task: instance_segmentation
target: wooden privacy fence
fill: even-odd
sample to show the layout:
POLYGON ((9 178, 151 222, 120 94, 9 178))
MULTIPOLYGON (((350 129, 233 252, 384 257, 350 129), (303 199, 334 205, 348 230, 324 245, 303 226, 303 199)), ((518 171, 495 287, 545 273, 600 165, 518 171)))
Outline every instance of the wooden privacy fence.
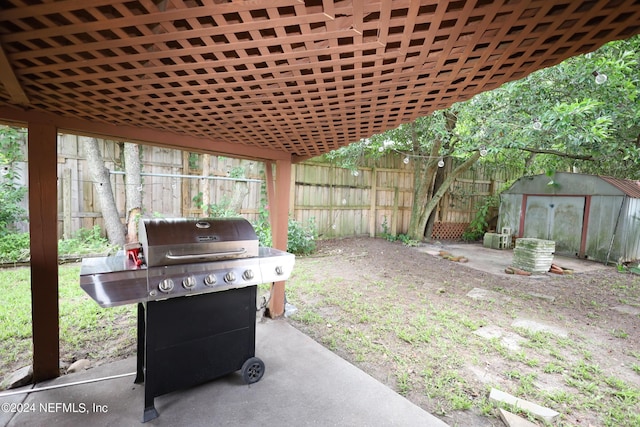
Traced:
POLYGON ((314 219, 320 235, 328 237, 335 237, 357 235, 379 235, 385 231, 390 233, 407 230, 411 212, 412 187, 413 175, 411 169, 369 168, 360 168, 355 172, 328 164, 308 162, 295 165, 293 171, 294 184, 291 210, 296 219, 303 222, 314 219))
MULTIPOLYGON (((408 232, 413 200, 413 170, 411 164, 404 164, 399 156, 392 155, 371 161, 371 165, 353 171, 318 161, 312 160, 294 166, 292 177, 292 193, 290 210, 297 220, 305 222, 313 219, 321 236, 336 237, 359 235, 379 236, 384 233, 395 235, 408 232)), ((495 194, 508 181, 518 177, 517 172, 506 169, 490 173, 478 164, 454 181, 436 209, 436 218, 431 238, 440 239, 459 239, 475 216, 478 205, 488 196, 495 194)))
MULTIPOLYGON (((143 198, 143 212, 145 216, 170 217, 192 217, 203 216, 197 201, 202 199, 202 193, 209 193, 209 203, 221 208, 234 206, 237 212, 251 221, 257 219, 262 196, 262 172, 264 168, 263 163, 217 156, 210 156, 208 167, 203 171, 202 155, 152 146, 141 146, 142 186, 134 191, 141 191, 143 198), (237 194, 242 194, 242 199, 238 200, 237 194)), ((81 228, 90 228, 96 225, 103 227, 100 203, 94 185, 92 174, 88 169, 82 138, 74 135, 59 135, 58 148, 58 189, 59 235, 68 237, 81 228)), ((111 183, 118 211, 124 222, 125 216, 125 183, 123 178, 120 145, 112 141, 99 140, 101 152, 107 169, 111 171, 111 183)))
MULTIPOLYGON (((395 235, 408 232, 413 198, 413 172, 411 163, 406 165, 399 156, 390 155, 373 161, 353 171, 314 159, 293 166, 290 205, 290 216, 306 225, 311 220, 322 237, 377 236, 386 233, 395 235)), ((264 191, 264 164, 260 162, 212 156, 208 157, 211 162, 203 162, 203 155, 152 146, 141 146, 142 185, 138 190, 143 194, 143 211, 146 216, 171 217, 195 217, 203 215, 196 200, 208 199, 215 207, 232 209, 251 221, 257 220, 262 204, 266 203, 264 191)), ((58 149, 58 163, 59 235, 66 238, 82 228, 90 228, 96 225, 103 227, 100 204, 86 160, 81 136, 59 134, 58 149)), ((438 206, 432 237, 439 239, 455 239, 460 237, 475 215, 477 204, 487 196, 495 193, 508 181, 518 178, 517 172, 504 169, 490 172, 479 164, 455 180, 438 206)), ((125 183, 123 178, 120 145, 112 141, 99 141, 105 165, 111 172, 111 184, 115 194, 116 204, 123 220, 125 213, 125 183)))

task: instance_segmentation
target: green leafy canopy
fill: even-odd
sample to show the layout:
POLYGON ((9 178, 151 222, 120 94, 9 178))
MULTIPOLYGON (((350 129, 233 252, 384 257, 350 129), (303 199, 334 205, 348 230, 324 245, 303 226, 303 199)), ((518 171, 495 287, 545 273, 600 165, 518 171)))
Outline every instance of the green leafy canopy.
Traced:
POLYGON ((392 152, 410 159, 452 157, 462 160, 469 158, 474 151, 486 146, 489 155, 482 161, 513 165, 533 174, 550 169, 609 175, 640 180, 640 35, 626 40, 612 42, 593 52, 573 57, 555 66, 537 71, 520 80, 508 83, 494 90, 480 93, 468 101, 458 103, 444 111, 438 111, 426 117, 420 117, 411 125, 407 124, 353 144, 330 153, 326 157, 344 167, 354 168, 363 163, 365 158, 374 158, 392 152), (603 83, 596 83, 596 73, 607 76, 603 83), (430 151, 436 141, 440 144, 436 153, 430 151))

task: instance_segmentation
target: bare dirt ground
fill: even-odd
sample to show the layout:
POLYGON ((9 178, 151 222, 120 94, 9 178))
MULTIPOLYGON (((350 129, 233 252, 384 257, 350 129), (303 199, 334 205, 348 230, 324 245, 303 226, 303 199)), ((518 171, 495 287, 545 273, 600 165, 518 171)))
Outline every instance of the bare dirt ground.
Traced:
POLYGON ((453 426, 503 426, 488 398, 489 390, 494 387, 553 409, 560 413, 559 425, 568 426, 640 425, 640 314, 640 276, 619 273, 615 267, 605 267, 564 276, 548 274, 531 278, 505 274, 501 268, 489 273, 435 256, 423 247, 411 247, 381 239, 350 238, 320 241, 316 255, 297 258, 294 274, 287 285, 287 301, 298 309, 291 319, 295 326, 371 375, 453 426), (549 329, 541 332, 527 325, 532 321, 549 329))

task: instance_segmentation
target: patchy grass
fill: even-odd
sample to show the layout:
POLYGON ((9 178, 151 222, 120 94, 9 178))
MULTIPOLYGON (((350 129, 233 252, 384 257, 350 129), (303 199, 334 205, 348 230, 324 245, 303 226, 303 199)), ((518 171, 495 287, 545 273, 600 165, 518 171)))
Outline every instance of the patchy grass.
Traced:
MULTIPOLYGON (((372 248, 368 254, 383 253, 381 257, 350 257, 346 248, 339 257, 299 259, 287 289, 288 300, 299 309, 291 321, 315 339, 416 403, 453 425, 467 425, 469 414, 478 417, 497 417, 494 408, 488 400, 488 391, 494 387, 561 412, 557 425, 563 427, 587 425, 620 426, 640 426, 640 380, 631 381, 619 370, 620 362, 611 358, 627 357, 626 373, 640 376, 640 347, 631 337, 632 326, 612 323, 610 306, 618 302, 614 294, 609 302, 586 293, 575 298, 560 298, 556 303, 525 295, 517 283, 484 276, 461 269, 450 271, 422 259, 414 265, 404 266, 408 251, 388 260, 394 247, 372 248), (511 322, 524 315, 572 327, 567 337, 511 327, 511 322), (490 324, 523 337, 517 350, 508 346, 499 338, 485 339, 473 333, 490 324), (510 297, 510 301, 473 301, 465 296, 480 281, 485 289, 490 289, 510 297), (613 344, 632 349, 623 354, 612 352, 613 344), (424 275, 401 274, 424 270, 424 275), (585 327, 581 319, 596 326, 585 327)), ((630 278, 597 282, 587 276, 577 275, 566 280, 568 288, 593 289, 619 293, 631 299, 639 288, 640 281, 630 278)))
MULTIPOLYGON (((82 291, 79 285, 79 264, 59 266, 59 275, 60 355, 63 362, 70 363, 81 358, 87 358, 97 363, 126 357, 135 353, 136 327, 135 306, 127 306, 104 309, 100 307, 82 291)), ((32 350, 30 268, 0 269, 0 338, 0 378, 21 367, 31 364, 32 350)))

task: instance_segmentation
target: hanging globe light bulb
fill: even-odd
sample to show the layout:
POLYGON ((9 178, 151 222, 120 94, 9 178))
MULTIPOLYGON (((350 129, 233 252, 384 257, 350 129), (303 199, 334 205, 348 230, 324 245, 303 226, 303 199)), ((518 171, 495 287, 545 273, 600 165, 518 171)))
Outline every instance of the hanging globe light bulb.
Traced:
POLYGON ((606 74, 600 73, 598 71, 594 71, 592 74, 595 78, 595 83, 599 85, 604 83, 607 81, 607 77, 606 74))
POLYGON ((542 129, 542 125, 539 119, 537 117, 532 124, 533 129, 538 131, 542 129))
POLYGON ((410 160, 408 156, 404 158, 403 161, 404 164, 408 164, 410 160))
POLYGON ((488 153, 488 149, 487 151, 486 147, 482 146, 479 151, 479 153, 481 157, 485 157, 488 153))
POLYGON ((359 171, 357 170, 353 170, 352 173, 352 175, 356 177, 359 176, 359 171))
POLYGON ((438 163, 437 163, 440 168, 444 167, 445 163, 443 159, 439 159, 438 163))

